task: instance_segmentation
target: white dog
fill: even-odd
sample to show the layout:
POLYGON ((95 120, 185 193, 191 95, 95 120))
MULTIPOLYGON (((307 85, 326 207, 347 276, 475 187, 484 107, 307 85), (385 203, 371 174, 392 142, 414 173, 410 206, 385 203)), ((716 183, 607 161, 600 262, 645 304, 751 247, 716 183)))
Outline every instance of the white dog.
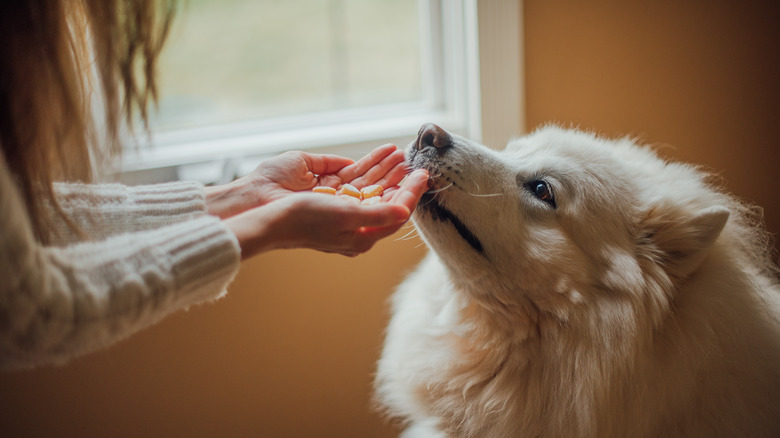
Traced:
POLYGON ((408 422, 405 436, 446 437, 780 437, 780 288, 760 214, 710 185, 709 176, 693 166, 662 161, 651 150, 628 139, 609 140, 587 133, 550 126, 512 142, 501 153, 448 133, 434 125, 425 125, 406 154, 410 165, 430 171, 433 185, 414 214, 414 222, 432 251, 394 295, 392 316, 376 380, 377 399, 390 415, 408 422))

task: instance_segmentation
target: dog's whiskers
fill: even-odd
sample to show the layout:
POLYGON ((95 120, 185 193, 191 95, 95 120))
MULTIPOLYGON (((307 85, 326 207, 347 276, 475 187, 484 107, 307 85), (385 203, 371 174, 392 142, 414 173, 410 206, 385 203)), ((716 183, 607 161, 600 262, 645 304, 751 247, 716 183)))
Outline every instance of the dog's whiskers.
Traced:
POLYGON ((504 194, 500 193, 490 193, 486 194, 480 193, 481 189, 479 185, 476 181, 472 181, 476 188, 476 192, 463 191, 467 194, 474 197, 492 197, 501 196, 504 194))
POLYGON ((437 194, 453 186, 453 183, 448 184, 448 185, 438 189, 434 190, 430 190, 426 193, 433 194, 437 194))
POLYGON ((420 234, 418 233, 414 233, 414 234, 408 237, 397 239, 395 240, 398 241, 408 241, 415 240, 420 238, 420 234))
POLYGON ((414 227, 412 227, 411 231, 408 232, 408 233, 401 237, 395 239, 395 241, 404 241, 411 240, 419 236, 419 234, 418 230, 414 227))
POLYGON ((469 195, 475 197, 492 197, 503 196, 503 193, 499 193, 483 194, 467 192, 465 192, 469 195))

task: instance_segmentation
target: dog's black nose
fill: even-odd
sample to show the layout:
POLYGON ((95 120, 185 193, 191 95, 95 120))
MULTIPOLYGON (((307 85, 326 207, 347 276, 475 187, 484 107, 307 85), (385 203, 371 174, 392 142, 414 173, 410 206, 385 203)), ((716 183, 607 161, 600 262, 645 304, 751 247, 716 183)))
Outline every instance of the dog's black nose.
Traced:
POLYGON ((427 147, 433 147, 439 150, 443 150, 452 147, 452 137, 448 133, 438 126, 432 123, 427 123, 422 126, 418 132, 417 145, 418 150, 421 150, 427 147))

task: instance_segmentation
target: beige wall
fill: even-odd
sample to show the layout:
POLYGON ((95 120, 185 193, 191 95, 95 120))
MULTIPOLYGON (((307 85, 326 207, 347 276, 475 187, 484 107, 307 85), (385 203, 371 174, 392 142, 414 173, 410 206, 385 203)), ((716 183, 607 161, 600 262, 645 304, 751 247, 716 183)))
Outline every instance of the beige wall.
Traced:
MULTIPOLYGON (((382 437, 396 434, 369 407, 370 380, 387 316, 385 303, 392 289, 425 253, 419 242, 387 239, 367 255, 354 259, 305 251, 284 251, 266 254, 244 265, 226 300, 178 314, 112 348, 77 360, 66 366, 0 375, 0 436, 225 437, 256 436, 279 437, 382 437)), ((764 6, 771 2, 674 2, 539 0, 525 2, 526 106, 528 128, 552 119, 611 134, 636 134, 650 142, 675 145, 663 151, 671 156, 718 168, 732 190, 765 206, 770 230, 780 231, 777 165, 780 147, 778 111, 780 74, 776 7, 764 6)))

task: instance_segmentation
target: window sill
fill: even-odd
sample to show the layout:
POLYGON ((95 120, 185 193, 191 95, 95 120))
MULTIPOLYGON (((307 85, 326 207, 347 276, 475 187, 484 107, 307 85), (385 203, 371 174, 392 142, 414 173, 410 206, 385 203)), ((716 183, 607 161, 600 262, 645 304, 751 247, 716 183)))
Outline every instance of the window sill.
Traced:
POLYGON ((467 124, 455 113, 444 111, 427 111, 422 108, 406 107, 401 111, 397 108, 376 109, 362 115, 347 111, 266 121, 244 125, 224 125, 172 133, 154 134, 154 144, 141 144, 126 151, 122 157, 120 180, 128 184, 160 182, 173 179, 194 179, 206 184, 226 182, 251 171, 264 159, 287 150, 304 150, 315 153, 331 153, 357 159, 381 144, 391 143, 404 147, 412 140, 423 123, 432 122, 446 126, 454 132, 466 132, 467 124))

